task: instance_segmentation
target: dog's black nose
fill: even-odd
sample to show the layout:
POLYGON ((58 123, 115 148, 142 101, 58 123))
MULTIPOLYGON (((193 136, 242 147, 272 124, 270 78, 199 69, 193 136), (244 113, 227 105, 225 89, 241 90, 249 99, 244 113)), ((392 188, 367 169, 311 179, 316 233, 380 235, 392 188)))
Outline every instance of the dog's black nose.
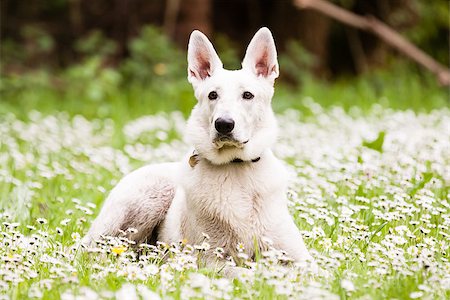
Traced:
POLYGON ((218 132, 225 135, 230 133, 233 129, 235 124, 234 120, 230 118, 217 118, 215 122, 215 127, 218 132))

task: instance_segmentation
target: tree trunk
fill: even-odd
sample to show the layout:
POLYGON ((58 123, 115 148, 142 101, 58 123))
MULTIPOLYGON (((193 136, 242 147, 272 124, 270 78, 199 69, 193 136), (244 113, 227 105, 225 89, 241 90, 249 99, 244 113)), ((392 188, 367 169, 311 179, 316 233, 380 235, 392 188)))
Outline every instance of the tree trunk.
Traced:
POLYGON ((212 31, 211 18, 210 19, 211 11, 211 0, 181 0, 179 8, 179 13, 175 28, 174 37, 175 42, 182 47, 186 47, 189 36, 192 30, 196 29, 200 30, 207 35, 211 35, 212 31))

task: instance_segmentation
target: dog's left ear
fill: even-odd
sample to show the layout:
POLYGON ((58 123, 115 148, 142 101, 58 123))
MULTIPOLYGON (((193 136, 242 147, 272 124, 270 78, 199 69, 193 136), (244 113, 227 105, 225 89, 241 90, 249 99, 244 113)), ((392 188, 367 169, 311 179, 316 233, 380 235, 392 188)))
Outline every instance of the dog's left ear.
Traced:
POLYGON ((242 63, 242 67, 250 70, 257 76, 262 76, 268 79, 272 82, 279 76, 279 69, 275 44, 271 33, 269 29, 265 27, 263 27, 255 34, 248 46, 244 59, 242 63))

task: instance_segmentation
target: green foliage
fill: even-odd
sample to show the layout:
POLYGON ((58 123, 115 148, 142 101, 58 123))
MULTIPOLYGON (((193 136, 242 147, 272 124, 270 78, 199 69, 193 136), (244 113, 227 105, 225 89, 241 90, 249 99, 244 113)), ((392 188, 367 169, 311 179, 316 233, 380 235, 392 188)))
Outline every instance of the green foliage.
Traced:
POLYGON ((135 81, 144 84, 167 84, 185 77, 186 71, 186 58, 185 54, 178 50, 166 36, 158 29, 152 26, 143 27, 139 36, 130 41, 129 45, 130 57, 123 62, 122 70, 127 81, 135 81))
POLYGON ((52 37, 43 29, 39 27, 33 26, 24 26, 21 31, 21 35, 25 41, 27 41, 32 44, 29 50, 36 51, 37 53, 42 52, 49 52, 54 46, 54 41, 52 37))
POLYGON ((39 70, 37 71, 29 72, 19 75, 16 74, 4 75, 1 76, 0 85, 0 96, 4 102, 10 101, 19 95, 22 91, 36 91, 42 88, 47 88, 51 86, 51 78, 50 73, 44 70, 39 70))
POLYGON ((384 141, 385 133, 384 131, 380 131, 376 139, 372 141, 365 141, 363 142, 363 146, 375 150, 379 152, 383 152, 383 145, 384 141))
POLYGON ((291 83, 296 86, 300 86, 305 83, 305 81, 311 78, 311 71, 315 65, 317 63, 312 55, 302 46, 300 42, 293 40, 287 43, 285 52, 279 55, 279 61, 281 73, 281 79, 285 79, 291 83))
POLYGON ((75 44, 75 50, 87 56, 95 56, 106 57, 114 54, 117 50, 117 44, 110 39, 106 38, 102 32, 98 30, 93 30, 86 36, 79 39, 75 44))
POLYGON ((347 110, 368 111, 374 104, 397 109, 412 109, 416 111, 427 111, 449 106, 449 90, 443 87, 438 86, 436 79, 432 74, 426 73, 420 74, 416 66, 414 66, 400 61, 390 69, 374 71, 355 78, 342 78, 334 82, 329 83, 305 76, 301 87, 297 89, 287 88, 277 88, 275 92, 274 106, 280 111, 290 108, 295 108, 305 111, 304 103, 296 98, 299 94, 305 97, 311 97, 324 107, 339 106, 347 110))
POLYGON ((69 93, 76 93, 83 99, 95 101, 104 101, 108 95, 112 95, 118 93, 122 79, 121 74, 116 69, 109 67, 104 67, 103 64, 104 61, 102 57, 97 55, 95 56, 91 56, 87 58, 82 62, 67 69, 62 75, 64 81, 69 93))
POLYGON ((241 62, 243 58, 239 55, 237 50, 238 48, 228 37, 222 34, 218 34, 214 39, 213 43, 216 50, 223 64, 224 68, 233 70, 234 69, 241 69, 241 62))
POLYGON ((71 94, 74 98, 79 97, 88 101, 94 101, 99 102, 107 100, 107 98, 119 92, 121 85, 123 81, 123 77, 119 70, 113 66, 108 65, 111 56, 115 53, 117 46, 113 41, 107 38, 99 31, 92 31, 86 36, 75 42, 75 50, 83 54, 82 60, 77 64, 72 65, 61 72, 59 79, 61 80, 60 85, 65 89, 66 93, 71 94))
POLYGON ((416 26, 410 29, 407 34, 411 40, 433 57, 445 65, 449 65, 449 43, 450 25, 449 21, 450 15, 450 8, 448 0, 436 0, 432 1, 422 0, 420 1, 413 1, 414 9, 418 14, 419 19, 416 26))
POLYGON ((34 68, 38 67, 45 68, 49 67, 46 63, 45 58, 50 56, 55 46, 55 42, 52 36, 45 30, 39 26, 24 26, 19 31, 20 43, 12 39, 2 38, 0 45, 0 73, 4 73, 7 66, 14 71, 29 68, 34 68))

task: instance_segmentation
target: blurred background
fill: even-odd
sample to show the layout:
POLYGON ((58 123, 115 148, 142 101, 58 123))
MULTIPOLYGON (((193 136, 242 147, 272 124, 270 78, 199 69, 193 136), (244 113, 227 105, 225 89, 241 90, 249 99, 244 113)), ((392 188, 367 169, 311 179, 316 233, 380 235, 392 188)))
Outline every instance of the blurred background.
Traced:
MULTIPOLYGON (((311 97, 320 104, 365 107, 376 103, 396 108, 429 109, 448 105, 448 88, 439 85, 436 77, 373 35, 342 24, 314 10, 301 10, 290 0, 95 0, 52 0, 30 1, 1 0, 0 23, 0 94, 1 98, 0 113, 11 112, 25 115, 30 109, 47 110, 61 109, 94 117, 106 117, 116 113, 133 115, 175 109, 188 112, 195 102, 186 80, 186 47, 190 31, 199 29, 209 36, 216 48, 226 68, 239 68, 247 44, 258 28, 265 25, 272 30, 278 48, 281 74, 277 94, 281 100, 275 104, 278 109, 300 106, 304 98, 311 97)), ((362 16, 372 15, 384 22, 445 66, 449 65, 449 2, 445 0, 332 0, 334 4, 362 16)))

